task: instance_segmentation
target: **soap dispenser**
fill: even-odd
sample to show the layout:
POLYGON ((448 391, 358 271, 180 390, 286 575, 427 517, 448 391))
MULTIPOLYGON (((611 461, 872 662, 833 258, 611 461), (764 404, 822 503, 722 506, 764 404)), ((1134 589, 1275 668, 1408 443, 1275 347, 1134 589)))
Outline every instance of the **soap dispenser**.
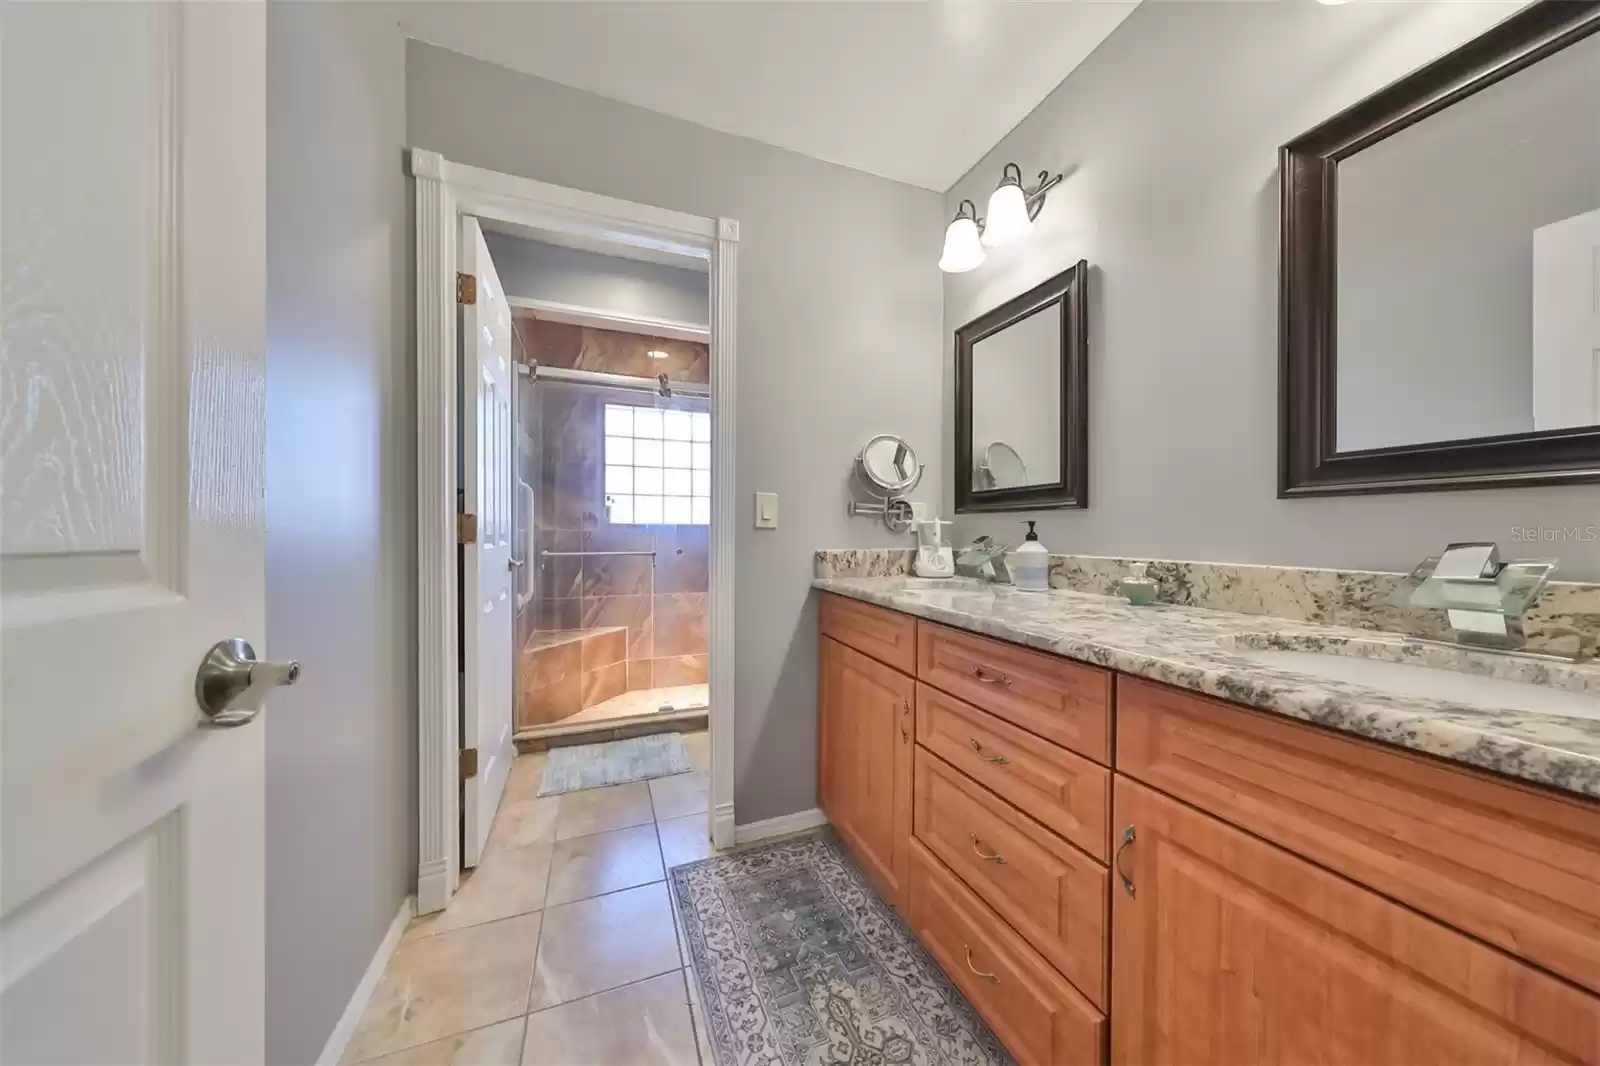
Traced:
POLYGON ((1149 605, 1155 601, 1158 589, 1156 582, 1147 576, 1147 564, 1143 562, 1135 562, 1130 565, 1130 576, 1122 580, 1119 585, 1120 591, 1130 604, 1137 606, 1149 605))
POLYGON ((1026 522, 1029 529, 1023 543, 1016 551, 1014 557, 1014 584, 1017 589, 1027 591, 1047 591, 1049 587, 1049 552, 1039 540, 1034 528, 1035 522, 1030 520, 1026 522))

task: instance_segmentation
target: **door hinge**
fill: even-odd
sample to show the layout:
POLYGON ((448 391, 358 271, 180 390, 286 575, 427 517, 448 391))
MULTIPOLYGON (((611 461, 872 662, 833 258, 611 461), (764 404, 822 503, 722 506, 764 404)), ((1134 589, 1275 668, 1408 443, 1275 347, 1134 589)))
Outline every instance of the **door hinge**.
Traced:
POLYGON ((457 517, 457 531, 458 543, 467 544, 477 542, 477 515, 470 513, 459 513, 457 517))
POLYGON ((474 748, 464 748, 459 751, 459 777, 464 780, 478 776, 478 750, 474 748))
POLYGON ((458 303, 466 305, 475 305, 477 292, 476 278, 469 274, 458 272, 457 277, 457 297, 458 303))

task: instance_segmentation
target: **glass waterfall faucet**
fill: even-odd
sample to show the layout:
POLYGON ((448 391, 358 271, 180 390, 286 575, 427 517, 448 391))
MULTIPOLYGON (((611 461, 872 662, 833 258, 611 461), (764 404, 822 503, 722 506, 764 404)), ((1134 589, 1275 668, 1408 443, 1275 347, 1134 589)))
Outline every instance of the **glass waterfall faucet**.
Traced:
POLYGON ((1421 561, 1389 598, 1395 606, 1445 610, 1457 642, 1513 652, 1522 648, 1524 641, 1521 624, 1507 624, 1520 619, 1541 593, 1557 564, 1557 560, 1533 560, 1499 561, 1497 546, 1491 542, 1450 543, 1441 554, 1421 561))

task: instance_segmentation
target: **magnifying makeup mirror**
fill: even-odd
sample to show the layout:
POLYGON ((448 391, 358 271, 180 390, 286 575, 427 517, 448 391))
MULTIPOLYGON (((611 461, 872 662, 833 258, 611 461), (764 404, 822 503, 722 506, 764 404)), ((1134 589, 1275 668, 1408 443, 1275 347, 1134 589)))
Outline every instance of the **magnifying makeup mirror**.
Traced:
POLYGON ((858 478, 879 502, 872 503, 852 502, 849 510, 852 515, 871 515, 881 517, 888 528, 896 532, 905 532, 911 528, 911 508, 904 496, 915 488, 924 472, 912 447, 900 437, 890 434, 880 434, 870 439, 857 456, 856 467, 858 478))
POLYGON ((1003 441, 995 441, 987 446, 979 468, 988 482, 988 487, 994 489, 1021 487, 1029 484, 1026 465, 1015 448, 1003 441))
POLYGON ((894 496, 909 491, 920 479, 922 469, 913 450, 903 439, 891 434, 883 434, 871 438, 858 457, 858 469, 867 485, 881 495, 894 496))

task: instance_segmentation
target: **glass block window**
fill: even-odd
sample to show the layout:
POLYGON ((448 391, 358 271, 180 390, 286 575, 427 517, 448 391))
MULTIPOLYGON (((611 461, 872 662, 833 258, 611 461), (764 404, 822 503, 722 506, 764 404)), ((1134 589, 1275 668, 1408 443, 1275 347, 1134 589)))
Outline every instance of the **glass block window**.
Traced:
POLYGON ((604 486, 608 519, 612 524, 667 525, 710 525, 710 413, 619 404, 604 405, 604 486))

